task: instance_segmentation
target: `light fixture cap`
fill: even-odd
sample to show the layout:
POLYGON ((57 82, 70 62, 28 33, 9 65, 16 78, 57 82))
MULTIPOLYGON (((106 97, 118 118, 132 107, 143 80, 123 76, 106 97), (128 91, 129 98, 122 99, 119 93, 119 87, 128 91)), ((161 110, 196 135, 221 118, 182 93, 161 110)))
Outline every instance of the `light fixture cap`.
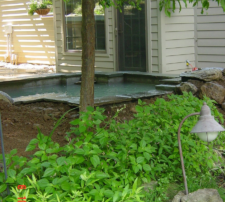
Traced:
POLYGON ((195 126, 193 128, 191 132, 192 133, 199 133, 210 132, 214 132, 225 131, 225 129, 217 122, 216 122, 214 118, 211 114, 210 108, 209 108, 205 102, 204 103, 201 109, 200 114, 199 120, 195 126))

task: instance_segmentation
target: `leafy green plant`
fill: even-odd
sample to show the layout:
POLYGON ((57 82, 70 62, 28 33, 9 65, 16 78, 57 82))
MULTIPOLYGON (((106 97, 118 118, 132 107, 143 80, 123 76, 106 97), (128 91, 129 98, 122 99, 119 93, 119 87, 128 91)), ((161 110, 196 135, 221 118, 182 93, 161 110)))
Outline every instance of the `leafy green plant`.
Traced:
POLYGON ((42 0, 42 2, 40 3, 36 0, 31 0, 31 2, 29 6, 28 13, 30 15, 34 15, 35 11, 39 9, 47 9, 49 5, 52 5, 52 2, 48 0, 42 0))
MULTIPOLYGON (((171 95, 167 97, 171 100, 167 102, 163 99, 157 99, 155 103, 148 105, 140 100, 137 104, 135 118, 129 121, 119 122, 115 119, 123 109, 118 110, 111 120, 106 121, 106 116, 103 115, 104 109, 88 107, 86 112, 81 114, 79 119, 76 119, 70 122, 72 126, 66 137, 68 143, 61 148, 59 144, 52 141, 53 130, 48 137, 39 131, 37 138, 31 140, 26 150, 31 151, 38 148, 32 159, 16 156, 16 150, 12 150, 6 157, 8 170, 8 178, 5 183, 3 173, 0 173, 0 194, 6 190, 6 182, 13 192, 10 196, 4 197, 3 201, 12 201, 16 199, 15 188, 18 184, 24 184, 28 187, 24 193, 28 195, 28 201, 51 201, 62 202, 66 201, 127 202, 140 202, 146 199, 146 195, 141 188, 144 183, 148 183, 155 179, 158 183, 152 199, 156 201, 164 201, 168 197, 163 193, 167 188, 168 182, 182 182, 182 172, 180 166, 180 161, 177 138, 177 130, 180 122, 187 114, 200 111, 203 102, 191 94, 185 93, 181 96, 177 95, 171 95)), ((182 136, 181 135, 186 172, 188 176, 196 176, 202 174, 206 174, 220 159, 214 152, 213 147, 223 145, 225 139, 223 134, 213 143, 207 144, 201 141, 193 134, 189 134, 190 130, 197 121, 197 116, 189 119, 185 122, 181 130, 182 136)), ((223 122, 223 118, 214 105, 215 102, 205 97, 204 99, 210 108, 213 114, 219 121, 223 122)), ((61 118, 57 123, 54 129, 60 124, 61 118)))
MULTIPOLYGON (((166 15, 170 17, 171 15, 171 9, 173 13, 176 9, 177 5, 179 6, 179 11, 181 11, 182 7, 182 5, 180 0, 171 0, 173 1, 167 0, 160 0, 159 5, 160 12, 164 7, 165 13, 166 15)), ((210 3, 213 1, 207 0, 192 0, 186 1, 188 0, 183 0, 184 3, 186 8, 187 8, 188 3, 193 5, 193 7, 198 5, 200 3, 202 7, 201 12, 202 15, 206 9, 207 11, 210 6, 210 3)), ((219 4, 225 13, 225 1, 223 0, 212 0, 218 3, 218 6, 219 4)))

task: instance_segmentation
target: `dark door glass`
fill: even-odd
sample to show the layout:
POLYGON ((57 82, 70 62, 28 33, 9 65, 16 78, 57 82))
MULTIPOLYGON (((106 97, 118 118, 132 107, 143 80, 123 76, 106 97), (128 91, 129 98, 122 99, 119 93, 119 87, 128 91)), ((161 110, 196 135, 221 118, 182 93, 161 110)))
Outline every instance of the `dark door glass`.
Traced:
POLYGON ((122 12, 118 11, 118 41, 119 71, 141 71, 146 72, 146 52, 145 29, 145 0, 140 3, 141 11, 127 4, 124 5, 122 12))

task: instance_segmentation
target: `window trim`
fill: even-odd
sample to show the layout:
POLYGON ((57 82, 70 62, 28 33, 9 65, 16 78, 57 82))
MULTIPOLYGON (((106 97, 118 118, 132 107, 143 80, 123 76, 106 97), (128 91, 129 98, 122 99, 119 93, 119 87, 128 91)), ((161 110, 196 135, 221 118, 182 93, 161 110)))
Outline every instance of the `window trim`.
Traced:
MULTIPOLYGON (((65 3, 66 2, 62 1, 62 32, 62 36, 63 44, 62 42, 63 48, 63 55, 74 55, 75 52, 78 55, 82 55, 82 49, 80 50, 70 50, 66 49, 66 31, 65 14, 65 3)), ((98 56, 109 57, 109 33, 108 16, 108 10, 106 7, 105 12, 105 45, 105 50, 95 50, 96 55, 98 56)))

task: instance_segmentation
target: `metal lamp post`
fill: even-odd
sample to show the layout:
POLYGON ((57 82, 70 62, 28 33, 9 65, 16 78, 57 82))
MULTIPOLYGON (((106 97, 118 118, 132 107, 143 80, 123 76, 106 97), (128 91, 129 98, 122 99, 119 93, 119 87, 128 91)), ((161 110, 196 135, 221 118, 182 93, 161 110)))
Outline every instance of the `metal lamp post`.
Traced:
POLYGON ((200 115, 199 120, 192 130, 191 133, 197 133, 198 137, 202 140, 208 142, 210 142, 214 140, 217 136, 219 131, 225 131, 225 129, 219 124, 215 121, 213 116, 211 116, 211 112, 210 109, 205 102, 204 103, 201 109, 200 114, 199 112, 190 114, 185 117, 181 122, 178 129, 178 138, 179 150, 181 162, 182 170, 183 174, 183 178, 185 187, 185 191, 186 195, 188 194, 188 190, 186 177, 183 159, 182 149, 181 144, 180 135, 180 131, 183 124, 186 119, 191 116, 200 115))

